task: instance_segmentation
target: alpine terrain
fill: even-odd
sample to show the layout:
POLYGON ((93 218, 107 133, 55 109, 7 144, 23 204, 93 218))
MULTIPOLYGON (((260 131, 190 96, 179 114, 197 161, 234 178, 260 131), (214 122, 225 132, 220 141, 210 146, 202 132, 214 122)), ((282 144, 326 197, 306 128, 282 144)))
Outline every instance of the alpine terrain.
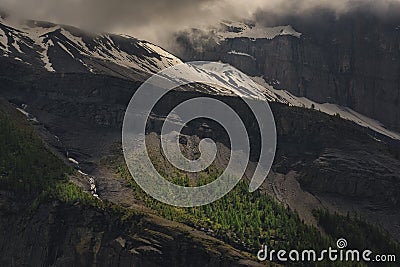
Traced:
MULTIPOLYGON (((400 255, 400 99, 400 33, 397 25, 359 14, 335 21, 328 20, 329 33, 293 18, 286 24, 268 26, 264 23, 247 22, 227 22, 205 29, 193 29, 177 33, 173 54, 155 44, 126 35, 91 33, 69 26, 37 21, 17 21, 3 14, 0 19, 0 266, 277 266, 289 264, 276 260, 260 262, 256 254, 264 243, 275 249, 325 249, 336 246, 337 239, 346 238, 349 248, 370 249, 375 253, 400 255), (168 162, 160 147, 161 127, 171 109, 185 100, 205 96, 221 100, 237 111, 248 131, 251 143, 250 163, 243 178, 232 191, 218 201, 201 207, 183 208, 169 206, 150 197, 135 183, 126 166, 121 145, 121 132, 125 111, 132 96, 146 79, 159 71, 183 62, 196 60, 220 61, 232 65, 251 77, 257 89, 246 86, 245 78, 222 68, 219 80, 236 84, 238 91, 211 85, 196 83, 174 89, 163 97, 153 110, 147 122, 146 142, 153 165, 172 182, 187 186, 196 186, 210 182, 221 174, 230 160, 230 138, 220 124, 207 119, 196 119, 184 126, 179 141, 181 150, 188 158, 195 159, 199 156, 198 144, 202 138, 211 138, 216 142, 218 150, 216 160, 206 169, 198 173, 187 173, 176 169, 168 162), (274 115, 277 133, 277 150, 271 171, 260 189, 252 193, 248 191, 249 180, 260 155, 260 131, 250 110, 241 98, 268 102, 274 115)), ((311 263, 316 266, 355 266, 350 262, 323 262, 311 263)), ((310 266, 310 262, 290 262, 295 266, 310 266)))

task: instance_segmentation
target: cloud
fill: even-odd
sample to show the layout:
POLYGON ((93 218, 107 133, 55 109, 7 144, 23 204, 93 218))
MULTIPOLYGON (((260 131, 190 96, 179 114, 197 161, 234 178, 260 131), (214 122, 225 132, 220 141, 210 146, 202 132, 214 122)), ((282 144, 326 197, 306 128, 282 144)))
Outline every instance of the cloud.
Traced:
POLYGON ((103 31, 119 31, 125 33, 130 33, 152 39, 158 36, 167 34, 173 30, 213 23, 222 19, 238 18, 243 16, 247 17, 251 16, 258 6, 257 1, 246 3, 248 1, 236 0, 233 1, 223 0, 113 0, 24 0, 0 0, 0 9, 4 10, 10 14, 25 18, 44 20, 71 25, 92 30, 103 31))
POLYGON ((188 28, 214 24, 222 20, 249 19, 259 19, 266 22, 286 16, 300 16, 316 9, 322 8, 330 10, 337 15, 345 13, 361 6, 365 6, 377 13, 387 13, 395 3, 399 3, 400 0, 113 0, 17 0, 0 0, 0 9, 18 17, 50 21, 57 23, 67 24, 94 31, 109 32, 116 32, 128 34, 155 42, 162 43, 174 32, 188 28))

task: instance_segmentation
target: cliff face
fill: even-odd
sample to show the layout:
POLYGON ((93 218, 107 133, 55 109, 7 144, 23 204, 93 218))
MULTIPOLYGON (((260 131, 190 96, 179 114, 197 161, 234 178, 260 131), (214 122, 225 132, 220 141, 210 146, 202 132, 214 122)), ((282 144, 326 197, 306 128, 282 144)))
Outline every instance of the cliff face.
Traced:
POLYGON ((288 90, 298 96, 303 96, 322 103, 329 102, 347 106, 361 113, 380 121, 389 127, 398 130, 400 129, 400 29, 394 21, 384 21, 375 17, 354 14, 336 19, 325 19, 321 25, 315 25, 299 20, 295 21, 293 27, 302 34, 300 38, 290 35, 279 35, 271 39, 238 37, 219 40, 209 37, 209 33, 202 31, 195 31, 178 34, 177 39, 179 46, 176 53, 186 60, 220 60, 230 64, 253 76, 261 76, 276 88, 288 90))
MULTIPOLYGON (((340 203, 338 209, 345 212, 351 204, 358 203, 353 209, 359 213, 367 213, 372 222, 380 222, 397 240, 400 236, 399 231, 395 224, 400 213, 398 207, 400 200, 398 192, 400 171, 398 142, 358 126, 351 122, 310 109, 291 107, 275 103, 270 103, 276 122, 278 139, 277 152, 273 168, 273 172, 285 174, 295 170, 299 175, 299 180, 303 189, 330 203, 340 203), (385 223, 380 221, 384 217, 385 223)), ((122 121, 127 102, 139 84, 112 77, 89 74, 60 74, 24 70, 22 66, 9 64, 3 66, 0 61, 0 68, 7 78, 1 78, 0 88, 4 97, 12 102, 27 104, 27 111, 37 118, 41 127, 47 129, 46 141, 60 151, 77 160, 81 169, 85 172, 90 173, 97 168, 98 160, 108 154, 111 146, 120 141, 122 121), (34 79, 37 75, 41 79, 34 79)), ((192 97, 210 96, 204 93, 187 91, 168 94, 163 100, 163 104, 154 110, 157 116, 149 121, 149 131, 160 133, 162 120, 172 107, 192 97)), ((258 130, 246 105, 238 98, 227 96, 218 96, 219 99, 239 110, 249 131, 253 145, 251 153, 251 161, 256 162, 259 156, 257 148, 259 141, 258 130)), ((189 136, 209 137, 229 149, 229 140, 223 131, 216 127, 211 127, 212 131, 202 128, 201 121, 182 132, 189 136)), ((100 175, 96 179, 100 196, 108 195, 119 200, 122 189, 113 188, 107 192, 116 182, 112 175, 100 175)))
POLYGON ((145 217, 138 215, 137 218, 122 221, 109 210, 103 210, 77 203, 73 204, 67 204, 56 201, 40 204, 37 208, 27 209, 30 205, 8 192, 0 191, 0 230, 2 234, 0 241, 0 265, 5 266, 258 266, 260 265, 246 258, 239 252, 217 240, 191 228, 156 217, 145 217))
MULTIPOLYGON (((108 201, 106 195, 101 195, 102 201, 81 190, 80 186, 89 189, 85 186, 88 182, 86 176, 73 171, 47 149, 47 145, 40 140, 24 117, 5 101, 0 98, 0 136, 2 141, 0 159, 0 266, 259 266, 251 257, 200 231, 182 224, 165 220, 146 207, 131 201, 128 209, 108 201), (79 186, 73 184, 71 180, 75 181, 79 186), (32 158, 34 163, 29 163, 32 158)), ((114 191, 114 194, 125 194, 120 191, 114 191)), ((111 180, 118 179, 110 175, 111 180)))

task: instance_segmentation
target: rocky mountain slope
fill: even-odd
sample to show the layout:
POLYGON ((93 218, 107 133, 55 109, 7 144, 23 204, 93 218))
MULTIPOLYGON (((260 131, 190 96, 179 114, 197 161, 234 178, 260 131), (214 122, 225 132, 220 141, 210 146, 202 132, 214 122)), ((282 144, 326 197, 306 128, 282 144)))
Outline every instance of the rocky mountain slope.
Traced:
POLYGON ((26 64, 46 69, 51 72, 66 73, 99 73, 136 80, 167 67, 181 62, 179 59, 157 46, 148 42, 139 40, 129 36, 106 34, 90 34, 73 27, 62 25, 57 25, 47 22, 31 21, 17 22, 8 17, 0 17, 0 53, 5 57, 20 61, 26 64))
MULTIPOLYGON (((299 178, 304 190, 312 193, 320 203, 324 199, 329 203, 319 207, 329 207, 335 203, 339 203, 335 209, 344 212, 348 211, 351 203, 362 203, 349 209, 353 212, 369 213, 373 221, 386 226, 394 236, 398 236, 398 227, 391 216, 398 216, 396 206, 398 202, 399 146, 395 140, 337 117, 323 114, 316 110, 294 107, 279 103, 271 103, 277 124, 278 136, 278 150, 273 169, 276 173, 287 174, 293 170, 300 174, 299 178)), ((64 157, 68 157, 74 160, 71 164, 86 173, 96 173, 100 159, 109 154, 110 147, 116 142, 120 142, 123 116, 127 103, 138 84, 117 78, 87 74, 67 74, 61 75, 44 71, 37 72, 21 67, 21 63, 8 63, 0 71, 5 74, 1 84, 2 95, 18 106, 26 105, 25 111, 35 117, 37 126, 46 140, 60 151, 64 157), (18 79, 23 75, 25 80, 18 79)), ((161 119, 168 109, 183 100, 196 96, 202 96, 205 92, 177 91, 168 95, 164 100, 165 107, 159 110, 161 119)), ((215 131, 210 133, 199 124, 199 128, 190 128, 186 134, 191 135, 212 137, 224 146, 229 148, 229 142, 221 132, 215 131)), ((99 195, 105 194, 118 198, 114 187, 119 188, 110 174, 104 176, 100 174, 99 195), (114 193, 106 192, 108 188, 114 193)), ((246 119, 246 108, 237 97, 217 94, 213 96, 222 99, 243 112, 246 119)), ((257 136, 257 128, 252 129, 251 116, 247 116, 245 123, 250 127, 251 135, 257 136)), ((155 116, 152 131, 159 132, 159 118, 155 116)), ((257 161, 257 151, 252 153, 252 160, 257 161)), ((257 137, 253 140, 257 145, 257 137)))
POLYGON ((2 234, 0 240, 0 265, 6 266, 166 266, 261 266, 249 257, 218 240, 190 227, 161 218, 142 206, 128 209, 91 196, 69 181, 70 179, 84 183, 85 177, 68 167, 46 148, 22 115, 5 101, 0 98, 0 135, 3 139, 0 154, 0 230, 2 234), (68 175, 69 179, 61 176, 68 175))
MULTIPOLYGON (((259 81, 271 105, 276 121, 278 134, 278 149, 271 175, 262 188, 300 214, 301 218, 316 226, 316 220, 307 220, 313 209, 326 209, 332 212, 361 214, 367 221, 387 230, 393 238, 400 240, 399 217, 400 147, 394 132, 388 131, 377 124, 373 127, 382 128, 372 130, 358 125, 337 115, 328 115, 318 111, 326 106, 276 90, 259 81), (304 204, 307 208, 299 207, 305 193, 315 206, 304 204), (294 186, 287 186, 289 179, 294 186)), ((140 58, 144 60, 143 67, 138 63, 140 70, 134 67, 112 63, 112 58, 101 59, 102 66, 119 65, 111 71, 105 71, 96 65, 93 72, 86 68, 82 71, 75 67, 69 70, 58 69, 50 70, 45 68, 45 57, 38 52, 23 62, 10 56, 6 51, 0 59, 0 94, 25 116, 50 148, 73 167, 94 177, 98 195, 103 200, 108 200, 126 207, 137 207, 138 202, 129 184, 125 183, 102 163, 113 152, 109 149, 121 142, 121 126, 125 110, 129 100, 143 80, 154 70, 147 68, 147 63, 163 57, 161 52, 149 54, 143 50, 132 50, 130 58, 140 58)), ((38 211, 45 214, 39 218, 41 224, 52 236, 59 232, 77 242, 81 240, 84 253, 91 254, 99 242, 103 244, 101 256, 113 255, 130 262, 131 249, 142 246, 144 241, 136 242, 129 232, 115 232, 107 216, 93 211, 87 213, 87 224, 83 225, 83 234, 97 225, 98 219, 110 226, 112 230, 99 227, 93 233, 91 241, 82 240, 82 236, 72 236, 73 228, 53 229, 46 221, 54 216, 49 214, 49 209, 70 224, 80 227, 80 222, 60 215, 66 209, 69 215, 69 207, 57 206, 46 206, 38 211), (104 233, 101 242, 96 238, 104 233), (113 250, 123 251, 115 254, 113 250)), ((194 86, 186 90, 176 90, 166 96, 163 103, 150 119, 149 133, 157 135, 166 111, 175 104, 195 96, 211 96, 222 100, 241 112, 256 147, 259 142, 257 132, 251 116, 241 100, 231 92, 209 86, 194 86)), ((229 150, 229 142, 223 132, 207 127, 200 121, 187 128, 185 134, 193 138, 212 137, 220 146, 229 150)), ((179 248, 171 247, 170 236, 180 235, 180 231, 166 229, 157 223, 155 227, 160 230, 164 244, 162 254, 170 256, 179 248)), ((271 43, 278 38, 294 38, 299 41, 304 36, 296 33, 292 28, 284 27, 270 32, 271 43)), ((83 53, 87 60, 97 61, 97 47, 83 53), (90 57, 84 53, 95 53, 90 57)), ((68 255, 76 255, 70 243, 58 246, 65 247, 68 255)), ((68 55, 66 62, 80 62, 78 54, 68 55)), ((240 84, 240 78, 226 73, 223 79, 233 79, 240 84)), ((253 162, 257 162, 257 149, 250 155, 253 162)), ((81 207, 76 207, 70 214, 82 213, 81 207)), ((12 42, 7 36, 7 50, 11 51, 12 42)), ((157 238, 145 235, 144 239, 156 242, 157 238)), ((144 249, 157 253, 158 246, 144 249)), ((348 115, 352 111, 336 108, 341 112, 348 115)), ((243 97, 254 97, 249 89, 243 97)), ((60 57, 55 56, 48 61, 55 63, 60 57)), ((14 200, 6 197, 6 202, 13 204, 14 200)), ((220 152, 219 157, 225 160, 226 155, 220 152)), ((89 183, 80 182, 86 190, 89 183)), ((21 248, 7 250, 11 254, 21 248)), ((85 41, 85 46, 90 48, 89 41, 85 41)), ((28 232, 37 230, 33 225, 28 232)), ((80 42, 72 44, 76 49, 80 42)), ((165 261, 157 256, 155 260, 165 261)), ((163 68, 158 65, 152 65, 156 68, 163 68)), ((64 38, 66 33, 60 30, 64 38)), ((91 41, 97 43, 97 37, 91 41)), ((50 49, 45 55, 51 55, 50 49)), ((89 258, 85 255, 82 260, 89 258)), ((57 221, 58 226, 62 221, 57 221)))
MULTIPOLYGON (((180 59, 156 45, 128 36, 108 34, 92 34, 70 26, 53 24, 48 22, 30 21, 16 21, 4 15, 0 19, 0 48, 2 56, 11 60, 24 63, 32 67, 56 73, 84 73, 103 74, 135 81, 142 81, 150 75, 168 67, 181 63, 180 59)), ((279 88, 288 84, 278 86, 278 80, 273 80, 272 85, 265 83, 265 75, 260 77, 254 77, 254 81, 260 85, 260 89, 265 92, 268 100, 297 106, 312 107, 332 115, 336 113, 361 125, 367 127, 396 139, 400 138, 398 134, 386 129, 379 121, 375 121, 343 105, 319 105, 313 96, 306 95, 310 100, 296 97, 297 93, 291 91, 291 86, 283 88, 288 90, 276 90, 273 86, 279 88)), ((290 26, 274 27, 263 27, 255 25, 249 25, 242 23, 229 23, 225 22, 222 29, 212 31, 217 43, 238 39, 249 40, 256 43, 258 39, 274 41, 278 36, 299 39, 302 35, 290 26)), ((241 60, 250 55, 233 49, 226 54, 241 60)), ((225 80, 234 79, 239 84, 244 82, 231 73, 225 73, 225 80)), ((246 65, 241 67, 247 73, 253 74, 252 67, 246 65)), ((231 92, 215 90, 211 93, 224 94, 236 94, 231 92)), ((194 38, 196 44, 202 46, 203 42, 194 38)), ((185 46, 179 54, 183 53, 191 46, 185 46)), ((236 66, 234 62, 226 61, 236 66)), ((225 55, 219 51, 218 55, 225 55)))
POLYGON ((350 12, 339 17, 325 11, 317 10, 315 16, 300 18, 282 18, 274 23, 292 26, 264 27, 261 18, 259 23, 225 23, 209 29, 195 29, 177 34, 175 53, 185 60, 210 60, 227 62, 252 76, 260 76, 276 89, 285 89, 296 96, 306 97, 319 103, 332 103, 347 107, 383 123, 388 127, 396 130, 400 130, 400 64, 400 39, 399 22, 397 18, 383 19, 367 12, 350 12))

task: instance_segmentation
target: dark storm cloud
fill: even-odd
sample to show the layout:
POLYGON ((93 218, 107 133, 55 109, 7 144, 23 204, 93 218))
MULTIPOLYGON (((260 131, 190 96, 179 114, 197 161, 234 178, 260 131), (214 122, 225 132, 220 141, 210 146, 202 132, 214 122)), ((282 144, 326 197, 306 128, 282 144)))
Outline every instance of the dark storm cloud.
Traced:
POLYGON ((90 30, 118 32, 127 34, 157 42, 164 42, 172 32, 191 27, 214 24, 223 19, 255 19, 269 24, 276 23, 283 18, 300 16, 311 13, 317 9, 329 10, 333 17, 362 6, 377 13, 387 13, 395 3, 399 3, 400 0, 289 0, 164 0, 64 0, 0 0, 0 8, 11 14, 26 18, 43 20, 72 25, 90 30))
POLYGON ((179 21, 179 17, 183 14, 190 17, 197 16, 198 13, 202 13, 201 7, 211 1, 208 0, 184 0, 171 0, 167 1, 161 0, 152 1, 146 0, 116 0, 112 1, 106 0, 24 0, 17 1, 13 0, 0 0, 0 6, 10 13, 25 17, 31 17, 35 19, 51 19, 56 21, 82 25, 86 27, 103 29, 108 29, 116 27, 135 26, 139 27, 145 25, 150 24, 154 21, 169 21, 173 18, 179 21))
POLYGON ((185 25, 195 25, 210 21, 211 22, 216 17, 210 10, 216 2, 215 0, 118 0, 111 1, 107 0, 20 0, 0 0, 0 9, 11 15, 26 18, 49 21, 76 26, 88 30, 117 32, 129 34, 142 38, 154 40, 163 38, 174 29, 179 29, 185 25))

